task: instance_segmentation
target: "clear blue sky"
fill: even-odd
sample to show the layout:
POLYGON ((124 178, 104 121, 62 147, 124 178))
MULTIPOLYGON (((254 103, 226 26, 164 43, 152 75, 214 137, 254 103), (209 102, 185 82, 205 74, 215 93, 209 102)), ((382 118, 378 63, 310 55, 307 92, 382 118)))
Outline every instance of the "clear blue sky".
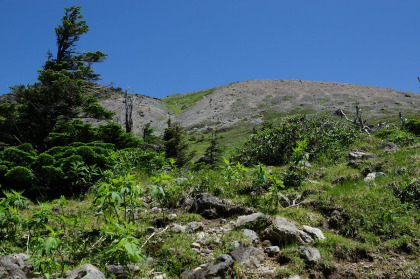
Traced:
POLYGON ((0 93, 9 92, 8 85, 36 83, 38 69, 44 64, 49 48, 55 55, 56 51, 54 27, 59 24, 65 7, 80 5, 90 30, 78 43, 78 50, 94 51, 99 50, 109 55, 108 60, 95 66, 95 71, 102 75, 102 84, 115 83, 116 87, 129 88, 129 93, 138 93, 160 98, 171 94, 195 91, 242 80, 272 78, 329 81, 376 86, 414 92, 420 91, 417 77, 420 73, 420 0, 414 0, 292 0, 113 0, 89 0, 81 1, 59 0, 0 0, 0 93))

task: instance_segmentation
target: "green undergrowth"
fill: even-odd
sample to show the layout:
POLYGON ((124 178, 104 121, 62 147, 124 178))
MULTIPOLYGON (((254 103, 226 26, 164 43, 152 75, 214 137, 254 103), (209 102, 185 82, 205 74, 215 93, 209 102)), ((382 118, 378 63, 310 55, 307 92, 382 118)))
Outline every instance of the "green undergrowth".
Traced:
MULTIPOLYGON (((122 264, 135 263, 141 266, 141 272, 132 275, 133 279, 145 277, 149 271, 164 272, 170 278, 177 278, 185 269, 192 269, 212 259, 191 249, 191 244, 199 240, 199 235, 194 233, 176 233, 167 228, 174 223, 185 226, 191 222, 202 222, 207 230, 236 220, 237 216, 223 220, 208 221, 198 213, 184 212, 184 202, 199 193, 206 192, 232 202, 232 208, 252 208, 256 212, 262 212, 272 217, 281 216, 295 222, 298 226, 307 225, 321 229, 327 239, 310 244, 320 250, 322 260, 315 264, 309 264, 302 260, 298 251, 300 245, 296 243, 282 247, 280 256, 274 260, 278 263, 278 277, 300 274, 303 278, 310 273, 331 274, 337 271, 338 264, 350 264, 363 261, 372 262, 377 258, 387 258, 390 254, 402 257, 415 268, 419 268, 420 215, 419 203, 420 191, 420 152, 418 135, 408 134, 412 141, 396 142, 396 149, 387 149, 388 143, 394 139, 393 132, 378 136, 356 133, 331 122, 294 118, 284 125, 306 125, 306 137, 295 134, 292 139, 274 133, 282 127, 267 127, 255 131, 254 137, 269 135, 270 140, 275 138, 285 147, 278 152, 282 159, 280 164, 264 164, 240 159, 247 151, 246 147, 258 148, 255 142, 242 145, 243 153, 233 158, 224 158, 219 165, 178 169, 173 159, 163 162, 159 154, 129 149, 114 151, 106 157, 114 166, 102 172, 100 178, 83 195, 40 202, 27 200, 24 193, 5 190, 0 202, 0 254, 29 253, 35 266, 35 271, 44 277, 69 270, 88 262, 104 270, 106 264, 117 262, 122 264), (349 152, 354 150, 372 153, 368 158, 361 158, 350 164, 349 152), (320 137, 311 130, 326 124, 333 128, 329 133, 319 133, 320 137), (147 257, 154 257, 154 262, 149 265, 143 264, 147 257), (366 180, 369 173, 376 173, 375 179, 366 180), (331 144, 338 138, 342 139, 340 143, 331 144), (155 207, 168 210, 151 210, 155 207)), ((235 240, 250 246, 250 241, 244 238, 240 230, 233 229, 220 235, 212 234, 201 244, 212 251, 214 257, 232 251, 235 240)), ((235 273, 243 276, 247 272, 239 265, 235 265, 235 273)), ((260 140, 261 148, 268 142, 260 140)), ((389 274, 395 271, 390 266, 389 274)))
POLYGON ((210 94, 215 90, 213 89, 208 89, 208 90, 191 93, 177 94, 171 95, 163 99, 162 100, 164 104, 170 108, 175 115, 179 114, 183 111, 194 105, 196 102, 201 100, 205 96, 210 94))

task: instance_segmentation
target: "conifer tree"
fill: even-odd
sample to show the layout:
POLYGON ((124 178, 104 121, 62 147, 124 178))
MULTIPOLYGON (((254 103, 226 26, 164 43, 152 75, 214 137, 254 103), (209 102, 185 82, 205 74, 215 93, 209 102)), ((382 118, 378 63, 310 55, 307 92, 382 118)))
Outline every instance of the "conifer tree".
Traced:
POLYGON ((167 123, 168 125, 164 132, 163 139, 165 147, 165 154, 166 158, 172 158, 176 159, 176 164, 179 168, 183 166, 193 157, 194 153, 188 151, 189 147, 189 144, 185 136, 184 132, 184 128, 177 123, 173 124, 171 118, 169 118, 167 123))
POLYGON ((222 152, 219 145, 219 141, 220 137, 217 135, 217 131, 216 130, 211 133, 211 136, 209 140, 210 144, 210 146, 206 149, 205 154, 204 154, 206 158, 209 165, 213 165, 217 164, 220 160, 221 156, 221 152, 222 152))
POLYGON ((39 83, 33 84, 12 86, 12 92, 15 97, 16 103, 5 103, 0 106, 0 141, 13 145, 29 142, 39 150, 45 149, 45 141, 49 134, 56 125, 67 122, 79 116, 83 112, 85 116, 100 118, 109 118, 113 115, 98 104, 96 99, 88 96, 86 91, 90 83, 99 79, 99 75, 94 73, 91 67, 93 63, 105 61, 106 55, 99 51, 93 52, 76 52, 75 47, 81 36, 89 30, 80 12, 81 6, 74 6, 66 9, 60 25, 55 28, 57 39, 57 53, 56 58, 52 60, 53 54, 48 51, 48 58, 38 76, 39 83))

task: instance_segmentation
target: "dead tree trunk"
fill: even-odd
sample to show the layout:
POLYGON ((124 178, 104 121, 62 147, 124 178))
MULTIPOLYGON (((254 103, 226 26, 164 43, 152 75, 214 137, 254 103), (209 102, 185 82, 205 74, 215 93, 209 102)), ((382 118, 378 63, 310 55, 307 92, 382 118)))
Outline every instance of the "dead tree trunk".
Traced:
POLYGON ((369 134, 372 130, 372 128, 366 125, 366 121, 362 120, 361 109, 357 103, 355 107, 356 109, 356 114, 354 120, 350 120, 342 110, 341 108, 336 111, 336 114, 340 116, 345 118, 347 121, 352 123, 353 124, 362 131, 363 131, 369 134))
POLYGON ((132 98, 128 96, 128 91, 126 88, 125 95, 125 126, 126 132, 130 132, 132 131, 133 123, 132 114, 133 106, 133 102, 132 98))

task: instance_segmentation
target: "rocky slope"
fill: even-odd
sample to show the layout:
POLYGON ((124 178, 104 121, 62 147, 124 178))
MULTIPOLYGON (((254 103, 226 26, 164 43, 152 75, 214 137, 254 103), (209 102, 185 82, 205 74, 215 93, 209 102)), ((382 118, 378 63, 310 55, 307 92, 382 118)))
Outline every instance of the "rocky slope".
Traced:
MULTIPOLYGON (((146 123, 151 122, 153 127, 159 132, 164 131, 166 119, 170 116, 188 129, 198 129, 205 128, 210 125, 218 125, 219 128, 236 126, 245 123, 252 125, 259 124, 266 120, 274 120, 286 116, 302 113, 308 114, 323 113, 331 114, 336 110, 340 108, 348 114, 353 115, 355 103, 359 102, 364 118, 384 119, 391 116, 396 120, 398 116, 398 108, 407 116, 419 115, 420 111, 420 94, 376 87, 340 83, 296 80, 270 79, 263 80, 252 80, 233 83, 212 89, 198 98, 192 98, 205 91, 171 95, 161 100, 137 94, 131 95, 134 104, 133 109, 134 133, 140 133, 142 128, 146 123), (179 111, 175 111, 174 105, 190 100, 189 105, 181 107, 179 111)), ((122 91, 118 94, 113 94, 111 98, 103 99, 100 103, 107 108, 116 112, 114 121, 124 125, 124 95, 122 91)))

